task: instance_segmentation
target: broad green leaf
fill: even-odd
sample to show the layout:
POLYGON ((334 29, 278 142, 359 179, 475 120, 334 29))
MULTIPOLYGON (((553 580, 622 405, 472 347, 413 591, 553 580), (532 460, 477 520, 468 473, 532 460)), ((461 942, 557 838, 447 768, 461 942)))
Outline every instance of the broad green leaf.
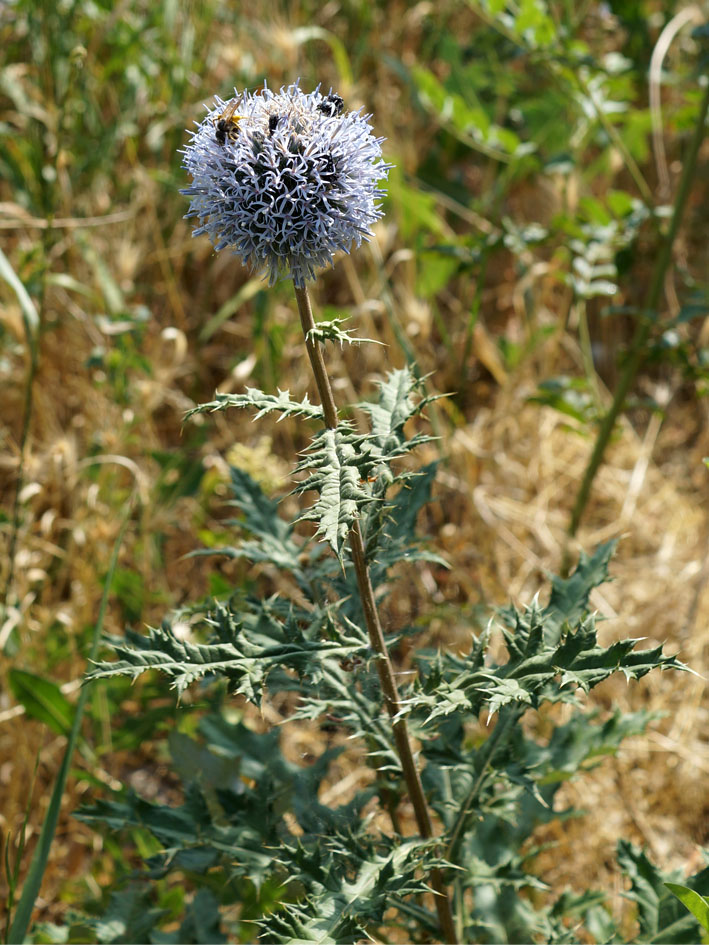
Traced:
POLYGON ((632 197, 627 191, 616 190, 612 190, 607 193, 606 198, 609 206, 614 215, 621 217, 627 216, 637 205, 637 199, 632 197))
POLYGON ((120 604, 125 620, 130 623, 139 623, 145 601, 146 587, 141 573, 131 568, 124 568, 117 568, 113 581, 113 589, 120 604))
MULTIPOLYGON (((627 895, 637 906, 640 931, 639 942, 666 945, 673 943, 697 943, 700 939, 696 917, 687 910, 684 905, 667 886, 667 882, 675 881, 679 876, 665 874, 649 860, 646 854, 626 840, 619 840, 617 853, 619 864, 632 883, 627 895)), ((709 868, 706 868, 685 883, 701 896, 709 895, 709 868)))
POLYGON ((105 304, 109 314, 112 318, 123 314, 127 307, 124 293, 117 281, 113 271, 100 252, 98 242, 91 240, 87 234, 81 231, 77 234, 76 243, 81 251, 88 265, 93 269, 95 278, 102 293, 105 304))
POLYGON ((344 87, 350 87, 354 81, 350 59, 349 48, 336 33, 317 25, 309 25, 293 28, 290 33, 289 41, 295 45, 299 45, 315 41, 325 43, 329 46, 333 61, 336 66, 338 75, 344 87))
POLYGON ((540 383, 536 394, 528 399, 532 402, 554 409, 559 412, 576 420, 585 427, 589 425, 596 419, 597 410, 593 396, 586 378, 571 378, 564 376, 550 378, 540 383))
POLYGON ((480 151, 490 157, 502 162, 509 162, 511 154, 518 154, 526 150, 535 150, 533 145, 522 145, 518 136, 509 128, 504 128, 495 124, 481 106, 470 105, 463 96, 454 89, 444 86, 431 70, 416 65, 411 71, 411 75, 422 103, 435 117, 444 126, 470 147, 480 151))
POLYGON ((685 906, 694 916, 706 932, 709 932, 709 900, 695 891, 687 887, 677 883, 665 882, 664 884, 685 906))
POLYGON ((404 179, 402 172, 395 169, 389 174, 389 189, 392 201, 396 207, 400 222, 402 237, 405 241, 411 241, 417 238, 421 231, 427 232, 442 238, 446 237, 446 229, 438 209, 437 202, 435 196, 424 191, 419 187, 413 186, 404 179))
POLYGON ((8 674, 8 680, 13 693, 18 702, 23 706, 29 716, 43 722, 56 734, 67 735, 71 729, 75 713, 74 708, 61 691, 58 685, 33 673, 17 669, 11 669, 8 674))
POLYGON ((431 299, 442 289, 449 284, 460 266, 460 260, 453 255, 431 250, 425 253, 421 253, 420 263, 416 274, 416 295, 424 299, 431 299))

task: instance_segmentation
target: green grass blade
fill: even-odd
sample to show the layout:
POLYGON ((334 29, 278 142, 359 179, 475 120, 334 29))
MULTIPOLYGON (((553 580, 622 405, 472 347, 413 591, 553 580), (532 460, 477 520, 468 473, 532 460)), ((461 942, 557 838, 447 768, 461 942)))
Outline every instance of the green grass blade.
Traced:
MULTIPOLYGON (((78 737, 84 708, 89 690, 87 685, 82 688, 77 701, 75 716, 62 762, 56 779, 47 813, 42 828, 7 940, 8 945, 20 945, 25 940, 36 898, 40 890, 59 816, 61 801, 65 787, 71 760, 78 737)), ((92 640, 90 659, 94 660, 97 654, 107 603, 120 548, 132 507, 130 502, 114 545, 92 640)))
POLYGON ((215 315, 210 318, 202 329, 199 336, 200 342, 205 342, 211 339, 219 330, 222 326, 239 308, 264 289, 263 279, 259 276, 249 280, 229 299, 222 305, 215 315))
POLYGON ((69 735, 72 727, 74 710, 71 704, 61 691, 60 687, 51 681, 31 672, 17 669, 10 669, 8 676, 9 685, 17 702, 24 706, 27 715, 44 723, 54 732, 61 735, 69 735))

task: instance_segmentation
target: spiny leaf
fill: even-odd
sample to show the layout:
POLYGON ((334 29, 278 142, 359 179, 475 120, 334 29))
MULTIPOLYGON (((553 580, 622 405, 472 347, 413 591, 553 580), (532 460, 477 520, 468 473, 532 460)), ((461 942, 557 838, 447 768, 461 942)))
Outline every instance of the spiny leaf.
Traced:
POLYGON ((127 629, 125 640, 113 636, 108 640, 121 659, 116 662, 97 663, 87 678, 121 675, 137 676, 149 669, 157 669, 171 677, 179 693, 196 680, 205 676, 217 676, 227 679, 234 692, 243 694, 258 705, 268 676, 274 670, 288 668, 317 681, 322 673, 323 658, 330 654, 342 660, 361 649, 361 640, 348 638, 343 632, 338 640, 320 638, 333 625, 331 609, 317 609, 303 615, 290 606, 282 618, 277 601, 250 601, 251 612, 244 610, 237 614, 220 602, 206 622, 213 630, 212 642, 200 643, 177 638, 166 621, 159 629, 150 628, 147 637, 127 629))
MULTIPOLYGON (((414 475, 394 478, 393 482, 400 484, 399 491, 391 498, 370 506, 364 512, 363 527, 372 582, 375 588, 387 580, 389 571, 397 562, 404 561, 408 562, 425 561, 447 568, 449 564, 439 555, 422 546, 416 534, 416 525, 418 513, 431 498, 431 487, 436 475, 437 463, 431 463, 414 475)), ((376 485, 373 490, 376 495, 376 485)))
POLYGON ((449 657, 450 673, 447 680, 452 691, 443 696, 440 683, 429 689, 429 680, 425 680, 421 690, 404 702, 407 707, 425 713, 428 722, 456 706, 461 709, 461 693, 465 693, 468 701, 468 711, 476 715, 487 701, 491 711, 509 703, 528 704, 536 707, 543 701, 576 701, 576 689, 588 691, 619 670, 628 678, 638 679, 653 669, 687 669, 674 657, 663 656, 662 647, 635 651, 637 640, 631 639, 616 642, 606 649, 597 645, 594 619, 590 617, 579 627, 566 635, 558 646, 549 646, 540 642, 537 650, 525 657, 513 656, 504 664, 491 666, 485 670, 478 669, 457 673, 452 669, 458 661, 449 657))
POLYGON ((221 924, 219 906, 219 900, 210 889, 203 888, 198 890, 188 907, 184 920, 178 929, 172 932, 162 932, 159 939, 160 945, 181 945, 181 943, 193 942, 199 945, 219 945, 229 940, 221 930, 221 924))
POLYGON ((295 576, 302 588, 307 589, 308 582, 300 563, 301 545, 293 539, 293 527, 278 515, 278 503, 265 495, 258 483, 244 471, 236 467, 231 467, 231 486, 234 497, 228 504, 240 510, 243 516, 236 524, 256 537, 253 541, 243 541, 239 546, 225 546, 194 551, 191 556, 223 555, 231 559, 245 558, 254 563, 271 563, 283 571, 289 572, 295 576))
MULTIPOLYGON (((212 868, 223 857, 228 863, 233 876, 246 876, 258 884, 271 874, 273 867, 273 857, 265 849, 261 827, 268 831, 269 818, 244 818, 240 823, 226 825, 213 819, 205 799, 198 787, 193 784, 187 787, 185 801, 181 806, 171 807, 148 801, 130 791, 119 800, 99 800, 94 804, 82 808, 74 814, 78 819, 89 823, 100 822, 114 831, 135 827, 147 829, 163 844, 165 851, 162 873, 172 869, 188 869, 198 872, 204 872, 212 868)), ((267 834, 273 843, 276 839, 276 833, 267 834)))
POLYGON ((268 940, 289 945, 323 945, 327 943, 351 943, 365 937, 368 924, 381 922, 385 911, 400 896, 425 893, 429 890, 417 874, 424 869, 428 844, 415 840, 394 844, 384 839, 380 845, 385 849, 377 850, 371 843, 369 850, 342 836, 330 843, 324 838, 311 847, 303 844, 285 851, 284 866, 300 868, 289 876, 303 883, 307 891, 306 899, 298 903, 285 905, 261 923, 268 940))
POLYGON ((591 590, 610 579, 608 569, 608 565, 617 544, 617 540, 611 540, 599 546, 591 557, 581 551, 577 568, 569 578, 565 579, 551 575, 552 591, 549 603, 545 609, 543 618, 546 634, 556 636, 565 622, 574 625, 587 610, 591 590))
POLYGON ((500 608, 499 614, 506 625, 513 629, 513 635, 505 635, 508 643, 519 649, 520 643, 512 643, 513 639, 530 633, 530 618, 536 615, 535 626, 544 634, 546 643, 552 645, 558 641, 564 625, 575 626, 588 611, 590 593, 596 587, 609 580, 608 565, 617 543, 614 539, 599 546, 591 556, 581 551, 577 568, 567 579, 549 574, 552 590, 548 605, 537 615, 538 606, 528 608, 522 615, 513 607, 500 608))
MULTIPOLYGON (((301 494, 312 489, 319 493, 318 501, 300 518, 318 523, 317 534, 328 542, 341 560, 344 546, 353 523, 372 503, 381 503, 388 488, 396 480, 387 467, 394 461, 430 438, 421 434, 407 440, 403 429, 407 420, 421 411, 430 398, 425 398, 415 402, 412 394, 419 383, 407 369, 393 372, 380 385, 378 402, 359 405, 371 416, 372 430, 370 435, 356 435, 348 423, 340 423, 336 430, 325 430, 314 436, 313 443, 296 471, 313 470, 310 476, 296 488, 296 492, 301 494), (368 481, 372 472, 375 485, 372 489, 368 481)), ((382 524, 382 520, 370 515, 368 525, 370 542, 382 524)), ((407 521, 405 526, 409 531, 412 523, 407 521)))
POLYGON ((386 444, 390 437, 395 437, 398 446, 404 440, 403 429, 405 422, 419 413, 434 398, 421 398, 417 403, 412 396, 422 383, 407 368, 390 372, 385 380, 379 383, 379 395, 377 403, 363 402, 357 405, 371 416, 372 434, 381 450, 386 450, 386 444))
POLYGON ((226 394, 218 393, 214 401, 199 405, 186 412, 184 419, 187 420, 195 414, 220 411, 232 407, 244 408, 249 407, 257 409, 255 420, 275 410, 280 412, 279 420, 293 416, 301 416, 317 420, 322 420, 323 415, 321 406, 310 403, 307 393, 302 402, 295 402, 290 399, 289 391, 279 391, 277 395, 267 394, 257 388, 247 388, 244 394, 226 394))
POLYGON ((595 721, 599 713, 589 715, 577 711, 566 724, 556 726, 547 744, 543 745, 524 737, 520 730, 515 736, 515 756, 534 772, 540 783, 549 783, 566 780, 582 768, 586 769, 599 763, 603 757, 615 753, 623 740, 629 736, 643 734, 649 722, 659 717, 660 713, 641 711, 634 713, 623 713, 617 709, 612 715, 600 724, 595 721))
POLYGON ((337 721, 338 725, 348 730, 352 736, 363 739, 367 745, 369 756, 376 759, 379 773, 390 772, 398 778, 401 774, 401 762, 395 749, 392 729, 384 719, 381 686, 368 648, 365 644, 351 663, 341 660, 329 659, 323 663, 322 679, 305 690, 300 690, 300 702, 292 718, 320 719, 326 716, 337 721))
POLYGON ((107 909, 101 919, 88 919, 85 924, 94 930, 96 942, 103 943, 147 941, 156 925, 168 914, 168 910, 151 907, 151 896, 147 890, 136 887, 130 887, 124 890, 112 892, 107 909))
POLYGON ((339 326, 349 320, 349 317, 341 318, 337 317, 330 321, 324 321, 318 322, 315 328, 311 329, 308 333, 309 337, 324 344, 327 341, 335 341, 339 342, 341 346, 346 343, 351 344, 372 343, 384 345, 384 343, 373 339, 354 337, 351 334, 352 329, 342 330, 339 326))
POLYGON ((305 458, 297 468, 297 472, 309 468, 313 470, 308 478, 299 484, 295 491, 300 494, 315 489, 319 494, 314 506, 301 516, 300 520, 314 521, 318 524, 317 533, 328 542, 341 561, 346 540, 362 505, 375 501, 363 485, 374 464, 372 457, 365 452, 366 439, 353 434, 347 424, 341 424, 336 430, 326 429, 317 435, 305 458))
POLYGON ((487 700, 491 712, 507 704, 538 706, 542 701, 575 701, 577 688, 587 692, 614 673, 623 672, 627 679, 639 679, 653 668, 687 670, 675 657, 664 657, 661 646, 652 649, 636 650, 637 639, 620 640, 606 648, 598 646, 595 617, 587 615, 589 592, 607 576, 607 564, 613 545, 609 543, 600 547, 592 557, 582 555, 577 571, 567 580, 553 578, 553 591, 549 605, 541 610, 536 600, 522 612, 510 607, 501 612, 507 624, 503 632, 509 655, 507 662, 481 667, 478 654, 468 661, 447 653, 435 672, 416 684, 412 697, 403 701, 406 711, 414 711, 427 722, 461 708, 461 693, 466 695, 469 713, 477 714, 487 700))
POLYGON ((265 495, 260 485, 245 471, 233 465, 230 469, 231 488, 234 498, 228 502, 230 506, 238 508, 244 517, 239 521, 239 525, 258 537, 273 537, 284 542, 292 533, 292 526, 283 520, 278 513, 278 502, 265 495))

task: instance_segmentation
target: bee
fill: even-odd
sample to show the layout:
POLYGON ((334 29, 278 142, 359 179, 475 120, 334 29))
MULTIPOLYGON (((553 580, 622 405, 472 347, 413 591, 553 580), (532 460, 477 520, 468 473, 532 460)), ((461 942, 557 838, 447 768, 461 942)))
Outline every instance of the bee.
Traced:
POLYGON ((235 99, 233 102, 228 105, 215 121, 215 139, 220 146, 224 146, 227 139, 234 140, 238 131, 239 123, 245 116, 235 114, 238 103, 235 99))
POLYGON ((335 117, 341 115, 344 109, 344 100, 340 95, 331 92, 317 107, 317 109, 327 116, 330 117, 335 117))

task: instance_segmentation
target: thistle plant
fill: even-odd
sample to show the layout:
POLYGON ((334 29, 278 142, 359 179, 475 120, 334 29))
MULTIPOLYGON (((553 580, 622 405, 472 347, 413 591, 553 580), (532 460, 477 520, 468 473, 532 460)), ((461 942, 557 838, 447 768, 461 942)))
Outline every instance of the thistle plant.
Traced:
MULTIPOLYGON (((258 96, 244 93, 226 108, 223 102, 203 121, 185 155, 185 166, 193 178, 193 185, 184 192, 194 198, 187 216, 197 216, 203 221, 194 234, 208 233, 217 250, 230 246, 251 269, 268 269, 270 284, 283 275, 293 281, 305 344, 318 391, 325 428, 317 440, 318 470, 300 486, 300 491, 317 488, 322 498, 306 517, 318 522, 318 531, 341 561, 348 541, 364 621, 376 662, 385 705, 390 717, 397 752, 421 836, 428 839, 434 834, 374 596, 359 512, 375 499, 360 481, 385 463, 387 446, 355 434, 348 423, 341 427, 305 282, 315 278, 315 267, 332 263, 336 250, 348 250, 371 235, 369 228, 381 215, 378 185, 390 168, 381 158, 381 139, 374 138, 366 117, 357 112, 346 112, 340 95, 304 94, 296 83, 274 95, 266 86, 258 96)), ((447 941, 454 941, 455 933, 447 893, 438 868, 430 876, 441 926, 447 941)), ((330 326, 332 338, 344 339, 337 324, 330 326)))
MULTIPOLYGON (((320 268, 370 237, 388 169, 367 115, 347 111, 339 94, 305 93, 297 86, 236 95, 229 103, 218 98, 184 150, 184 165, 192 178, 189 213, 218 250, 231 249, 251 269, 265 272, 270 283, 291 279, 319 402, 249 388, 200 406, 190 413, 240 408, 301 418, 315 425, 311 446, 298 463, 296 493, 317 496, 297 520, 314 523, 310 538, 281 517, 278 507, 243 470, 231 469, 233 500, 246 541, 208 552, 273 565, 293 593, 262 597, 235 594, 194 608, 191 635, 177 634, 169 620, 148 633, 109 638, 119 660, 97 664, 90 676, 137 675, 152 667, 168 675, 179 693, 200 679, 214 685, 214 708, 199 724, 200 741, 183 736, 171 740, 172 755, 187 784, 184 805, 167 810, 130 794, 83 810, 79 816, 93 822, 149 828, 163 849, 150 859, 150 878, 186 870, 199 887, 175 939, 160 933, 160 941, 223 941, 222 922, 244 940, 247 921, 256 921, 265 942, 347 942, 386 937, 397 926, 407 941, 576 941, 581 922, 608 940, 618 933, 597 892, 565 893, 534 904, 523 891, 545 887, 529 868, 535 827, 555 818, 555 791, 593 758, 615 750, 625 736, 643 731, 648 713, 600 718, 583 710, 584 693, 619 670, 629 679, 682 664, 657 648, 638 650, 633 639, 600 646, 588 595, 607 575, 611 543, 582 558, 569 579, 553 578, 550 602, 503 610, 463 653, 418 651, 411 681, 399 686, 390 650, 411 627, 385 633, 378 605, 397 583, 391 569, 402 561, 441 560, 417 537, 416 515, 429 499, 436 465, 413 472, 401 461, 428 437, 405 429, 431 403, 410 370, 394 370, 380 382, 376 400, 358 404, 369 419, 366 431, 339 416, 325 358, 328 343, 356 341, 338 320, 316 323, 306 286, 320 268), (375 781, 345 804, 330 808, 317 798, 339 749, 327 749, 309 768, 290 764, 278 753, 279 730, 260 736, 223 715, 223 700, 238 693, 254 704, 281 692, 298 694, 294 718, 314 720, 327 731, 338 728, 364 747, 375 781), (522 718, 559 702, 571 707, 564 723, 547 720, 548 738, 537 739, 522 718), (493 657, 489 642, 498 631, 507 654, 493 657), (372 807, 388 817, 389 827, 374 826, 372 807), (407 798, 413 810, 415 831, 403 813, 407 798)), ((654 917, 671 926, 675 941, 690 941, 697 927, 669 892, 654 917)), ((140 915, 141 890, 112 900, 108 913, 140 915)), ((619 850, 626 873, 647 871, 640 852, 626 844, 619 850)), ((709 870, 689 882, 700 895, 709 892, 709 870)), ((143 926, 123 927, 123 939, 146 934, 143 926)))

